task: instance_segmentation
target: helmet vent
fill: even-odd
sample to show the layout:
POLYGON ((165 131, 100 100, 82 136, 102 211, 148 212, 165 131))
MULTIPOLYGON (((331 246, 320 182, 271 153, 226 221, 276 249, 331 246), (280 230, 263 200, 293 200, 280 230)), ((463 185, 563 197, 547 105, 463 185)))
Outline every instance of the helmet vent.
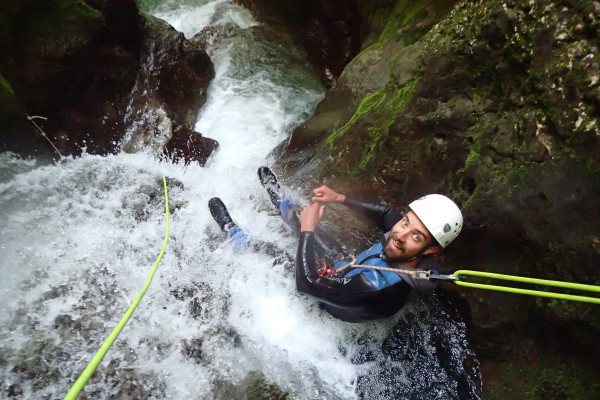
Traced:
POLYGON ((446 223, 443 228, 444 233, 448 233, 451 229, 451 226, 447 223, 446 223))

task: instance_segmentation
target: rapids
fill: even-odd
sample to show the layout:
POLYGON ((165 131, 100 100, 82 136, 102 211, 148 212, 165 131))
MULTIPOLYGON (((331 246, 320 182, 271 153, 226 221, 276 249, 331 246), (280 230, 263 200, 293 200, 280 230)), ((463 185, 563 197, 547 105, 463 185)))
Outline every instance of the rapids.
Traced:
MULTIPOLYGON (((275 212, 256 176, 258 166, 271 163, 267 155, 310 115, 325 93, 312 73, 299 67, 292 74, 265 56, 248 57, 250 64, 233 62, 240 51, 233 41, 224 41, 209 50, 217 71, 195 128, 220 142, 220 148, 204 167, 165 163, 146 153, 66 158, 53 165, 44 165, 6 153, 0 155, 0 250, 0 370, 3 376, 0 391, 1 398, 60 398, 65 394, 120 319, 144 283, 163 242, 165 217, 161 175, 168 177, 171 212, 169 245, 147 294, 82 393, 86 398, 217 399, 225 383, 237 384, 251 371, 260 371, 266 379, 300 399, 478 398, 477 364, 465 338, 465 325, 436 294, 413 300, 395 319, 375 323, 351 324, 330 318, 314 301, 296 294, 293 271, 295 239, 275 212), (241 251, 226 241, 207 210, 207 201, 214 196, 222 197, 235 221, 250 234, 277 245, 276 253, 241 251)), ((224 0, 165 3, 151 11, 190 37, 207 25, 234 24, 240 32, 257 25, 247 11, 224 0)), ((307 188, 288 188, 288 195, 307 205, 307 188)), ((257 47, 274 52, 266 42, 257 47)))

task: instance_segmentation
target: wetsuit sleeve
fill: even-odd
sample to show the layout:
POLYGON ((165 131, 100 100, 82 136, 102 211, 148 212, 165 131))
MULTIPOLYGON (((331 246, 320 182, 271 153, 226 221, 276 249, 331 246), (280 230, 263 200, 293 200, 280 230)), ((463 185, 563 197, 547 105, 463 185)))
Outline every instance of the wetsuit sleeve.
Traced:
POLYGON ((361 200, 351 196, 346 195, 345 201, 342 203, 360 214, 369 219, 379 226, 380 229, 387 232, 403 217, 402 213, 390 206, 381 203, 370 201, 361 200))
POLYGON ((307 292, 306 288, 310 286, 312 282, 316 281, 319 277, 317 271, 316 272, 314 245, 315 239, 314 232, 301 232, 299 242, 296 259, 296 282, 298 290, 305 293, 307 292))

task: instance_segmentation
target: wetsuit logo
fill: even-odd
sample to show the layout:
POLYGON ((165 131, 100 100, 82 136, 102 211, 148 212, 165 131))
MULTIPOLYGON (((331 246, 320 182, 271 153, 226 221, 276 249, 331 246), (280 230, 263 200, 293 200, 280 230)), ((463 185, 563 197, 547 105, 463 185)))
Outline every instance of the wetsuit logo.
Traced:
POLYGON ((351 278, 347 278, 331 276, 327 276, 326 278, 335 282, 345 285, 351 281, 353 279, 351 278))

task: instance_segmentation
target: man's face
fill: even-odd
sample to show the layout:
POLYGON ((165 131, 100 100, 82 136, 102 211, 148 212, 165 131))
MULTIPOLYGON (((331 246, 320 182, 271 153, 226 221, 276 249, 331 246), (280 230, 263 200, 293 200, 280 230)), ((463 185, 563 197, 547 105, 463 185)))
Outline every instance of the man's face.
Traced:
MULTIPOLYGON (((388 260, 395 261, 400 261, 409 259, 418 254, 431 239, 431 234, 414 212, 409 211, 402 220, 395 224, 391 231, 390 235, 384 249, 384 253, 388 260)), ((424 255, 436 252, 439 248, 431 247, 424 252, 424 255)))

